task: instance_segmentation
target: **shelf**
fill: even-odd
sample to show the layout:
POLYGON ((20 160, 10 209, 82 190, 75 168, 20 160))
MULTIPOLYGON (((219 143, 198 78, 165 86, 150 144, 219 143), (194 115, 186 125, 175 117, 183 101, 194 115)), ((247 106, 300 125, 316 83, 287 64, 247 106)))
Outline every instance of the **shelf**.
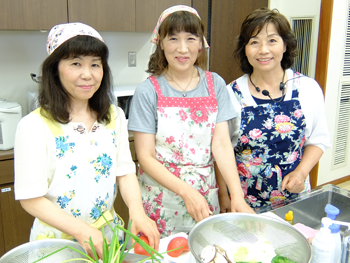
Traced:
POLYGON ((130 84, 126 85, 116 85, 112 88, 114 88, 114 90, 113 92, 116 97, 133 96, 136 88, 138 84, 130 84))

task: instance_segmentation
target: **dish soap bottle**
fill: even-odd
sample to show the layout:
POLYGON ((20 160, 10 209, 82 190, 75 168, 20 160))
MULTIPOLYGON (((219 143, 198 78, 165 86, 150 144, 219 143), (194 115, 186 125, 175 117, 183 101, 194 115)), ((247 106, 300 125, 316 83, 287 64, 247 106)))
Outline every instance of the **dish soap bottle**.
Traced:
POLYGON ((334 263, 334 254, 335 246, 334 241, 331 235, 331 230, 330 232, 329 226, 332 224, 331 219, 325 217, 321 219, 323 224, 320 230, 316 235, 312 242, 312 256, 311 263, 334 263))
MULTIPOLYGON (((334 224, 334 223, 330 225, 329 228, 331 231, 332 238, 334 239, 335 246, 334 259, 333 263, 340 263, 341 257, 341 236, 339 230, 340 232, 340 225, 338 224, 334 224)), ((333 220, 336 220, 337 215, 341 214, 340 213, 340 210, 336 207, 330 204, 327 204, 325 208, 325 212, 327 213, 327 217, 333 220)))
POLYGON ((293 215, 293 211, 289 211, 289 212, 285 214, 285 221, 291 224, 292 225, 294 225, 293 215))

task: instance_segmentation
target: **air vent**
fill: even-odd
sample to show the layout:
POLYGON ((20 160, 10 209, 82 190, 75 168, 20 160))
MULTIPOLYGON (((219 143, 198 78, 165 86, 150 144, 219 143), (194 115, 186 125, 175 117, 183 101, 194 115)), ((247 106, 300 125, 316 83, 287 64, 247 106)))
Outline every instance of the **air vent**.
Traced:
POLYGON ((343 75, 345 77, 349 77, 350 75, 350 3, 349 3, 347 27, 346 31, 345 48, 344 60, 343 75))
POLYGON ((312 26, 313 20, 312 18, 302 18, 304 19, 296 18, 292 18, 292 29, 297 39, 297 44, 298 54, 296 58, 294 64, 292 68, 296 71, 308 76, 309 76, 309 67, 311 47, 312 26))
POLYGON ((340 95, 338 103, 338 109, 337 120, 334 140, 333 147, 333 151, 332 170, 346 165, 348 157, 349 151, 349 142, 350 120, 350 83, 342 83, 341 88, 340 95))
POLYGON ((340 83, 339 92, 339 96, 337 106, 337 111, 336 128, 334 134, 332 162, 332 169, 340 168, 347 165, 347 160, 349 159, 350 143, 350 78, 349 80, 350 74, 350 1, 348 1, 347 22, 347 27, 345 39, 344 62, 342 76, 340 83))

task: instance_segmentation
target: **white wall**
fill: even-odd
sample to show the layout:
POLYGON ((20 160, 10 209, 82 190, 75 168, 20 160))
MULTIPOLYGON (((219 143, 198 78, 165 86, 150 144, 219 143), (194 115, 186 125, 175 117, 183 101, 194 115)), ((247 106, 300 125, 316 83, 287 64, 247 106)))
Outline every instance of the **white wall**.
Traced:
MULTIPOLYGON (((344 54, 345 35, 346 31, 348 6, 346 0, 337 0, 333 2, 333 12, 331 34, 330 49, 328 57, 329 61, 328 62, 326 100, 327 117, 328 125, 331 133, 332 143, 334 145, 334 137, 336 125, 337 106, 340 88, 340 81, 342 73, 344 54)), ((330 148, 324 154, 320 161, 318 180, 318 184, 322 184, 350 175, 350 153, 348 156, 347 165, 343 167, 332 170, 331 166, 332 164, 332 156, 333 152, 330 148)))
MULTIPOLYGON (((340 86, 340 82, 342 71, 344 52, 344 47, 348 7, 347 0, 337 0, 333 2, 333 12, 331 33, 330 50, 328 56, 328 68, 327 73, 326 96, 325 100, 326 106, 326 115, 331 138, 331 143, 334 144, 334 137, 336 125, 337 108, 340 86)), ((292 1, 286 0, 269 0, 269 8, 277 8, 282 13, 289 17, 297 15, 300 16, 306 16, 308 13, 317 16, 315 12, 320 11, 320 0, 296 0, 292 1)), ((346 176, 350 175, 350 160, 347 160, 347 165, 343 167, 332 170, 332 158, 333 153, 332 149, 327 149, 321 159, 319 163, 318 185, 324 184, 346 176)), ((314 62, 316 63, 316 57, 314 62)))
POLYGON ((315 74, 316 61, 317 53, 317 47, 319 24, 320 14, 321 0, 292 0, 294 1, 286 0, 269 0, 269 8, 271 9, 275 8, 279 10, 279 12, 286 16, 291 24, 292 19, 299 18, 301 19, 306 18, 312 18, 313 20, 312 34, 311 41, 312 41, 311 46, 309 72, 308 76, 314 78, 315 74))
MULTIPOLYGON (((40 75, 40 66, 43 60, 47 57, 46 48, 46 41, 48 32, 42 33, 38 31, 0 31, 0 98, 5 98, 7 101, 18 102, 22 107, 23 116, 28 113, 27 106, 27 91, 32 91, 37 90, 37 84, 31 80, 30 73, 40 75)), ((136 84, 140 83, 149 75, 145 73, 152 45, 149 41, 152 32, 100 32, 110 50, 110 55, 109 64, 112 70, 115 85, 136 84), (137 67, 128 67, 128 51, 137 51, 137 67)))

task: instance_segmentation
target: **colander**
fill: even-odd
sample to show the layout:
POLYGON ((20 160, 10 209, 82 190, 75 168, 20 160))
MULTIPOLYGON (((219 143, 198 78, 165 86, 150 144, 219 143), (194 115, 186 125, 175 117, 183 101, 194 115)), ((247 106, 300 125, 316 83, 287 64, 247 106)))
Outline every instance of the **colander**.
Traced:
POLYGON ((201 262, 200 255, 204 247, 215 244, 227 250, 235 246, 241 246, 248 243, 258 245, 260 241, 264 242, 268 241, 273 247, 276 253, 298 263, 307 263, 311 261, 311 248, 307 239, 297 230, 289 224, 277 219, 267 217, 260 215, 244 213, 226 213, 212 216, 196 224, 189 233, 188 243, 189 247, 197 262, 201 262))
MULTIPOLYGON (((69 246, 78 250, 84 253, 86 253, 83 247, 79 244, 75 242, 66 240, 56 239, 45 239, 26 243, 15 248, 11 250, 4 255, 0 259, 0 263, 32 263, 53 252, 66 246, 69 246)), ((39 263, 61 263, 66 260, 77 258, 85 258, 84 256, 77 252, 69 248, 65 248, 65 249, 38 262, 39 263)), ((69 261, 72 262, 85 262, 81 260, 77 260, 75 261, 69 261)))

